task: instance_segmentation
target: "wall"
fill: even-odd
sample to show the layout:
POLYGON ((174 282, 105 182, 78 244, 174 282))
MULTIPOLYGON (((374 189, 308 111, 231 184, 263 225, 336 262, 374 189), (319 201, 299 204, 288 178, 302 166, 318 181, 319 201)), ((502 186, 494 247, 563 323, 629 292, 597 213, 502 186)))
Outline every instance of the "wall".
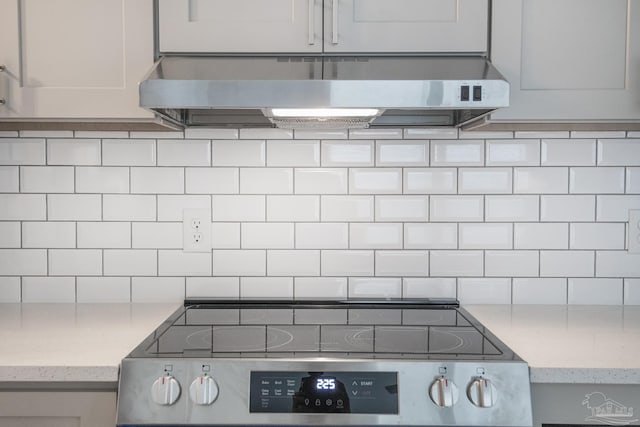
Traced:
POLYGON ((133 302, 181 301, 185 296, 314 298, 385 297, 457 297, 464 303, 640 304, 640 255, 627 254, 625 240, 629 209, 640 209, 640 132, 464 133, 456 130, 402 129, 315 132, 274 130, 230 129, 158 133, 124 132, 0 132, 0 302, 133 302), (201 207, 212 209, 213 253, 182 253, 182 208, 201 207))

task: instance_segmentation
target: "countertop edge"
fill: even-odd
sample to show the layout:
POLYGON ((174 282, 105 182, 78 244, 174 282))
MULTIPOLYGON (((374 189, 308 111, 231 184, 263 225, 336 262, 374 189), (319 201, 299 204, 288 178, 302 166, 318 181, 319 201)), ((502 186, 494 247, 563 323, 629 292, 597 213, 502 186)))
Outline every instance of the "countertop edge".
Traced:
POLYGON ((640 384, 640 369, 612 368, 568 368, 564 367, 556 368, 548 368, 530 367, 530 379, 531 383, 537 383, 594 384, 640 384))
POLYGON ((58 382, 83 383, 110 383, 117 384, 119 372, 119 366, 0 366, 0 383, 58 382))

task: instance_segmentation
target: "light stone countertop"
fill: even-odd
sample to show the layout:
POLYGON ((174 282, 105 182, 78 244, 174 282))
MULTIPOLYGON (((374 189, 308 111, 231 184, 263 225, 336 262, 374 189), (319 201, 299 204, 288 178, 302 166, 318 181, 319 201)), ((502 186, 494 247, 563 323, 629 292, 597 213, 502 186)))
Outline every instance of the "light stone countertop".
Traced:
POLYGON ((0 304, 0 382, 20 383, 37 382, 117 383, 119 366, 122 359, 172 313, 178 308, 179 304, 34 304, 0 304))
POLYGON ((535 383, 640 384, 640 306, 518 305, 472 305, 464 307, 530 365, 531 381, 535 383))
MULTIPOLYGON (((35 383, 58 382, 93 383, 117 383, 120 361, 164 320, 178 308, 180 304, 0 304, 0 383, 35 383)), ((464 307, 530 364, 532 383, 589 383, 640 384, 640 306, 593 306, 472 305, 464 307)))

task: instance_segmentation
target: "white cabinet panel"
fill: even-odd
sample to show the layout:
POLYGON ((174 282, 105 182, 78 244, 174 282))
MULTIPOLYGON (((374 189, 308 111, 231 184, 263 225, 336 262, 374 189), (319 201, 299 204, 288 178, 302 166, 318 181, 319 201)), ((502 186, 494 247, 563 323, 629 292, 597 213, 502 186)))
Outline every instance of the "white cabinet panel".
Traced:
POLYGON ((166 52, 322 52, 322 0, 159 0, 160 51, 166 52))
POLYGON ((640 119, 640 7, 638 0, 493 0, 492 61, 511 84, 511 106, 492 114, 492 121, 556 121, 560 122, 599 121, 631 121, 640 119))
POLYGON ((487 19, 488 9, 487 0, 325 0, 325 24, 324 35, 326 52, 483 52, 487 50, 487 19))
POLYGON ((6 104, 0 108, 0 118, 62 118, 69 119, 98 118, 121 119, 153 117, 138 106, 138 83, 153 63, 152 1, 57 0, 54 4, 47 0, 0 0, 0 8, 2 9, 0 47, 1 62, 7 65, 7 72, 0 76, 2 80, 0 94, 4 93, 6 104))

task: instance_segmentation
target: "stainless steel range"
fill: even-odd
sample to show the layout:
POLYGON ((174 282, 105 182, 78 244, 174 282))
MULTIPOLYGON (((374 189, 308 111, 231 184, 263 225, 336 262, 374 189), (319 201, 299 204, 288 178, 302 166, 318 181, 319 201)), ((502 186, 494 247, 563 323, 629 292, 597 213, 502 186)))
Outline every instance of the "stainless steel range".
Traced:
POLYGON ((162 426, 283 425, 532 426, 528 365, 453 300, 396 301, 296 302, 252 301, 188 301, 131 353, 123 361, 120 375, 117 422, 119 426, 162 426))

